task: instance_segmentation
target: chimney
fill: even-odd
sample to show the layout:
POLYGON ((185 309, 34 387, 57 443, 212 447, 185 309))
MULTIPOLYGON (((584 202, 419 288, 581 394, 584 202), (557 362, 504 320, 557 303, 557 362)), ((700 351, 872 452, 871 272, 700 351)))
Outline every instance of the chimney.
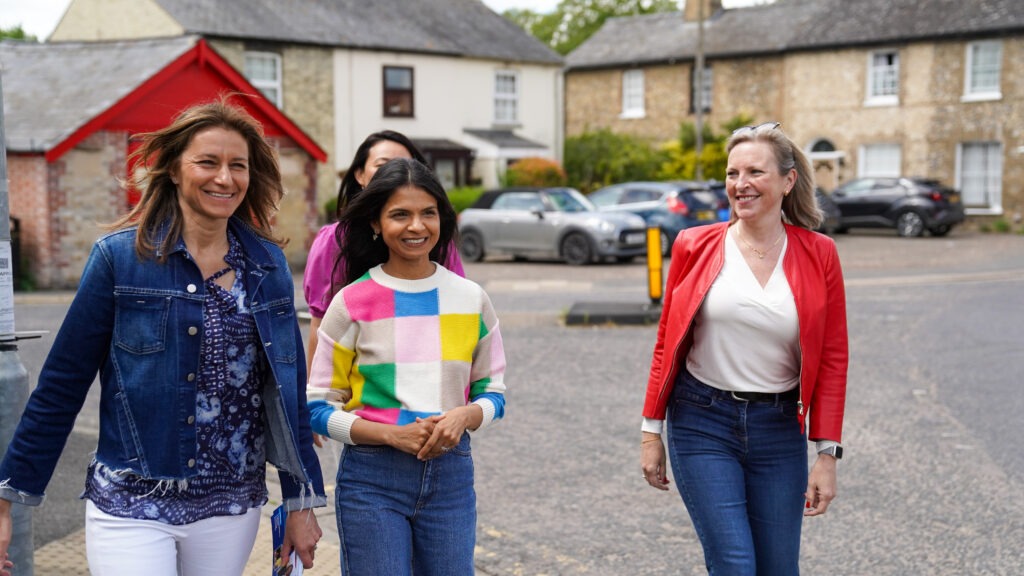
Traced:
POLYGON ((722 4, 721 0, 685 0, 684 16, 684 20, 688 22, 697 22, 699 18, 699 12, 700 4, 703 4, 703 16, 705 20, 709 18, 716 12, 722 9, 722 4))

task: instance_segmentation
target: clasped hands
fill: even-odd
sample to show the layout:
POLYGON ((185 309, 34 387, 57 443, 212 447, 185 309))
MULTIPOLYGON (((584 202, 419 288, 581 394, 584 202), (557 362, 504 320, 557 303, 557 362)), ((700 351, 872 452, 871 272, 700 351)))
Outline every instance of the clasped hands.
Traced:
POLYGON ((431 416, 426 418, 417 418, 415 422, 396 427, 392 436, 392 441, 388 443, 402 451, 416 456, 419 460, 424 461, 438 457, 458 445, 469 423, 468 416, 464 406, 452 410, 444 414, 431 416))

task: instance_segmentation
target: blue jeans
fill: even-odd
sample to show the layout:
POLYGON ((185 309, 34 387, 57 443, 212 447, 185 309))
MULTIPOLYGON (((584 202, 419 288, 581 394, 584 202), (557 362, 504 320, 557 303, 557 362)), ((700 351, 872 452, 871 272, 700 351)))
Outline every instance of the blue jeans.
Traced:
POLYGON ((427 576, 472 576, 474 572, 473 557, 475 544, 476 512, 473 465, 469 434, 464 434, 458 446, 433 460, 421 462, 414 456, 386 446, 346 446, 343 451, 337 477, 336 496, 337 521, 341 547, 340 562, 342 576, 406 575, 427 576))
POLYGON ((668 446, 674 477, 703 548, 709 575, 791 576, 799 574, 799 548, 808 470, 806 440, 797 422, 797 400, 766 402, 737 400, 731 394, 700 382, 684 369, 678 378, 669 406, 667 425, 668 446))

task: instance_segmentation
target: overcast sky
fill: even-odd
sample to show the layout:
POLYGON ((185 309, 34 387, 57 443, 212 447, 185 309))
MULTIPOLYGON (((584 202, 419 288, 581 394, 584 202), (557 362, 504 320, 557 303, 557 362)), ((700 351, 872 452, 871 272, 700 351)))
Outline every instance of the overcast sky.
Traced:
MULTIPOLYGON (((20 24, 27 33, 35 35, 42 40, 50 34, 71 0, 0 0, 0 28, 10 28, 20 24)), ((490 7, 499 13, 509 8, 531 9, 537 12, 549 12, 559 4, 558 0, 482 0, 490 7)), ((723 0, 723 7, 733 7, 757 2, 760 0, 723 0)))

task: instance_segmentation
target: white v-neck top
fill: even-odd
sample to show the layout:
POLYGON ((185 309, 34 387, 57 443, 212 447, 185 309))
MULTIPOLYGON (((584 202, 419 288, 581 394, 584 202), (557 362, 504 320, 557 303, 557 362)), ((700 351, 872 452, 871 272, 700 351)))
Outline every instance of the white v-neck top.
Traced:
POLYGON ((694 343, 687 357, 687 369, 700 381, 721 390, 779 393, 797 387, 799 379, 799 330, 797 312, 793 295, 782 266, 788 242, 783 243, 777 263, 766 285, 762 287, 746 262, 732 234, 725 234, 725 262, 694 319, 694 343))

